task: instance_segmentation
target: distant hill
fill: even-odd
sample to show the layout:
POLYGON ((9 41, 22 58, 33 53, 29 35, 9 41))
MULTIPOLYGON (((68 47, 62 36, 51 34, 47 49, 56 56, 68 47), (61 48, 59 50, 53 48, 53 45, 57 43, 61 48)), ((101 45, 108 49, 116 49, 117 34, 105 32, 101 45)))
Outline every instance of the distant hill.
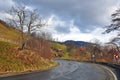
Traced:
POLYGON ((90 43, 89 42, 79 41, 68 40, 62 43, 67 45, 68 44, 72 44, 76 46, 84 47, 88 47, 86 46, 90 43))

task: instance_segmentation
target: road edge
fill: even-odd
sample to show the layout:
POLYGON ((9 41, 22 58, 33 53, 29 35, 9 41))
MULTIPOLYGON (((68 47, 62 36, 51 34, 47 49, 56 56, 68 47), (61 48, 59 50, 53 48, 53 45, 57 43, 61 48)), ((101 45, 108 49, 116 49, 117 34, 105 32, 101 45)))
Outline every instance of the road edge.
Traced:
POLYGON ((99 65, 111 73, 114 78, 114 80, 118 80, 117 76, 116 75, 111 69, 106 66, 102 65, 99 64, 99 65))

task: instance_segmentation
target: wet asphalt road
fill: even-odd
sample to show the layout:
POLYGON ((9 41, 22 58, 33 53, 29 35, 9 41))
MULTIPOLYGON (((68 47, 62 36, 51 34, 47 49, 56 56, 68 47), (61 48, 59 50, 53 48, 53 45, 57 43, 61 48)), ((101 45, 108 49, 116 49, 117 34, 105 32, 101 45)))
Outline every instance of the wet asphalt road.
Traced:
POLYGON ((0 80, 114 80, 113 76, 110 72, 100 65, 89 63, 82 63, 73 61, 61 60, 56 60, 58 61, 60 65, 56 67, 49 70, 40 72, 36 72, 25 74, 17 75, 6 77, 0 77, 0 80))

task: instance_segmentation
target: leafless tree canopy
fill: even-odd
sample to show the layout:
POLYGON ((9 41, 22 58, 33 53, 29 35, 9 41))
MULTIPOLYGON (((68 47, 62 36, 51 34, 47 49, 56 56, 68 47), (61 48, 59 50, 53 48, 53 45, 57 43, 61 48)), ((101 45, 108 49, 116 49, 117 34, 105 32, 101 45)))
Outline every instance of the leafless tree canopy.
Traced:
POLYGON ((109 33, 113 31, 118 31, 117 37, 114 37, 110 42, 110 43, 114 43, 115 45, 115 43, 119 44, 120 42, 120 8, 118 8, 111 16, 111 21, 112 21, 110 25, 108 26, 106 26, 106 28, 105 33, 109 33))
POLYGON ((24 31, 27 30, 27 36, 29 37, 31 33, 37 31, 35 30, 41 29, 39 28, 45 26, 46 22, 46 21, 42 19, 42 18, 39 14, 38 10, 34 9, 33 10, 29 10, 26 6, 20 6, 18 7, 12 7, 10 11, 8 12, 11 17, 8 19, 8 23, 12 26, 13 26, 21 31, 21 36, 22 44, 24 44, 26 40, 25 41, 24 35, 24 31))
MULTIPOLYGON (((106 26, 106 31, 104 32, 110 33, 111 31, 118 30, 119 32, 120 28, 120 7, 119 9, 115 11, 116 12, 111 15, 112 23, 108 26, 106 26)), ((118 33, 118 35, 119 35, 119 34, 118 33)))

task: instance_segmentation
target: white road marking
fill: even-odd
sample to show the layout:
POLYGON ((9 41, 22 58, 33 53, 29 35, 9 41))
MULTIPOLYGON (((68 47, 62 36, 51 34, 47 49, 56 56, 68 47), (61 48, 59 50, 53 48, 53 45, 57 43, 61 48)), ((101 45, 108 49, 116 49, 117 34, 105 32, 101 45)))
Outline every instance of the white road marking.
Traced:
POLYGON ((110 69, 106 67, 101 65, 103 67, 110 72, 113 76, 115 80, 118 80, 114 72, 110 69))

